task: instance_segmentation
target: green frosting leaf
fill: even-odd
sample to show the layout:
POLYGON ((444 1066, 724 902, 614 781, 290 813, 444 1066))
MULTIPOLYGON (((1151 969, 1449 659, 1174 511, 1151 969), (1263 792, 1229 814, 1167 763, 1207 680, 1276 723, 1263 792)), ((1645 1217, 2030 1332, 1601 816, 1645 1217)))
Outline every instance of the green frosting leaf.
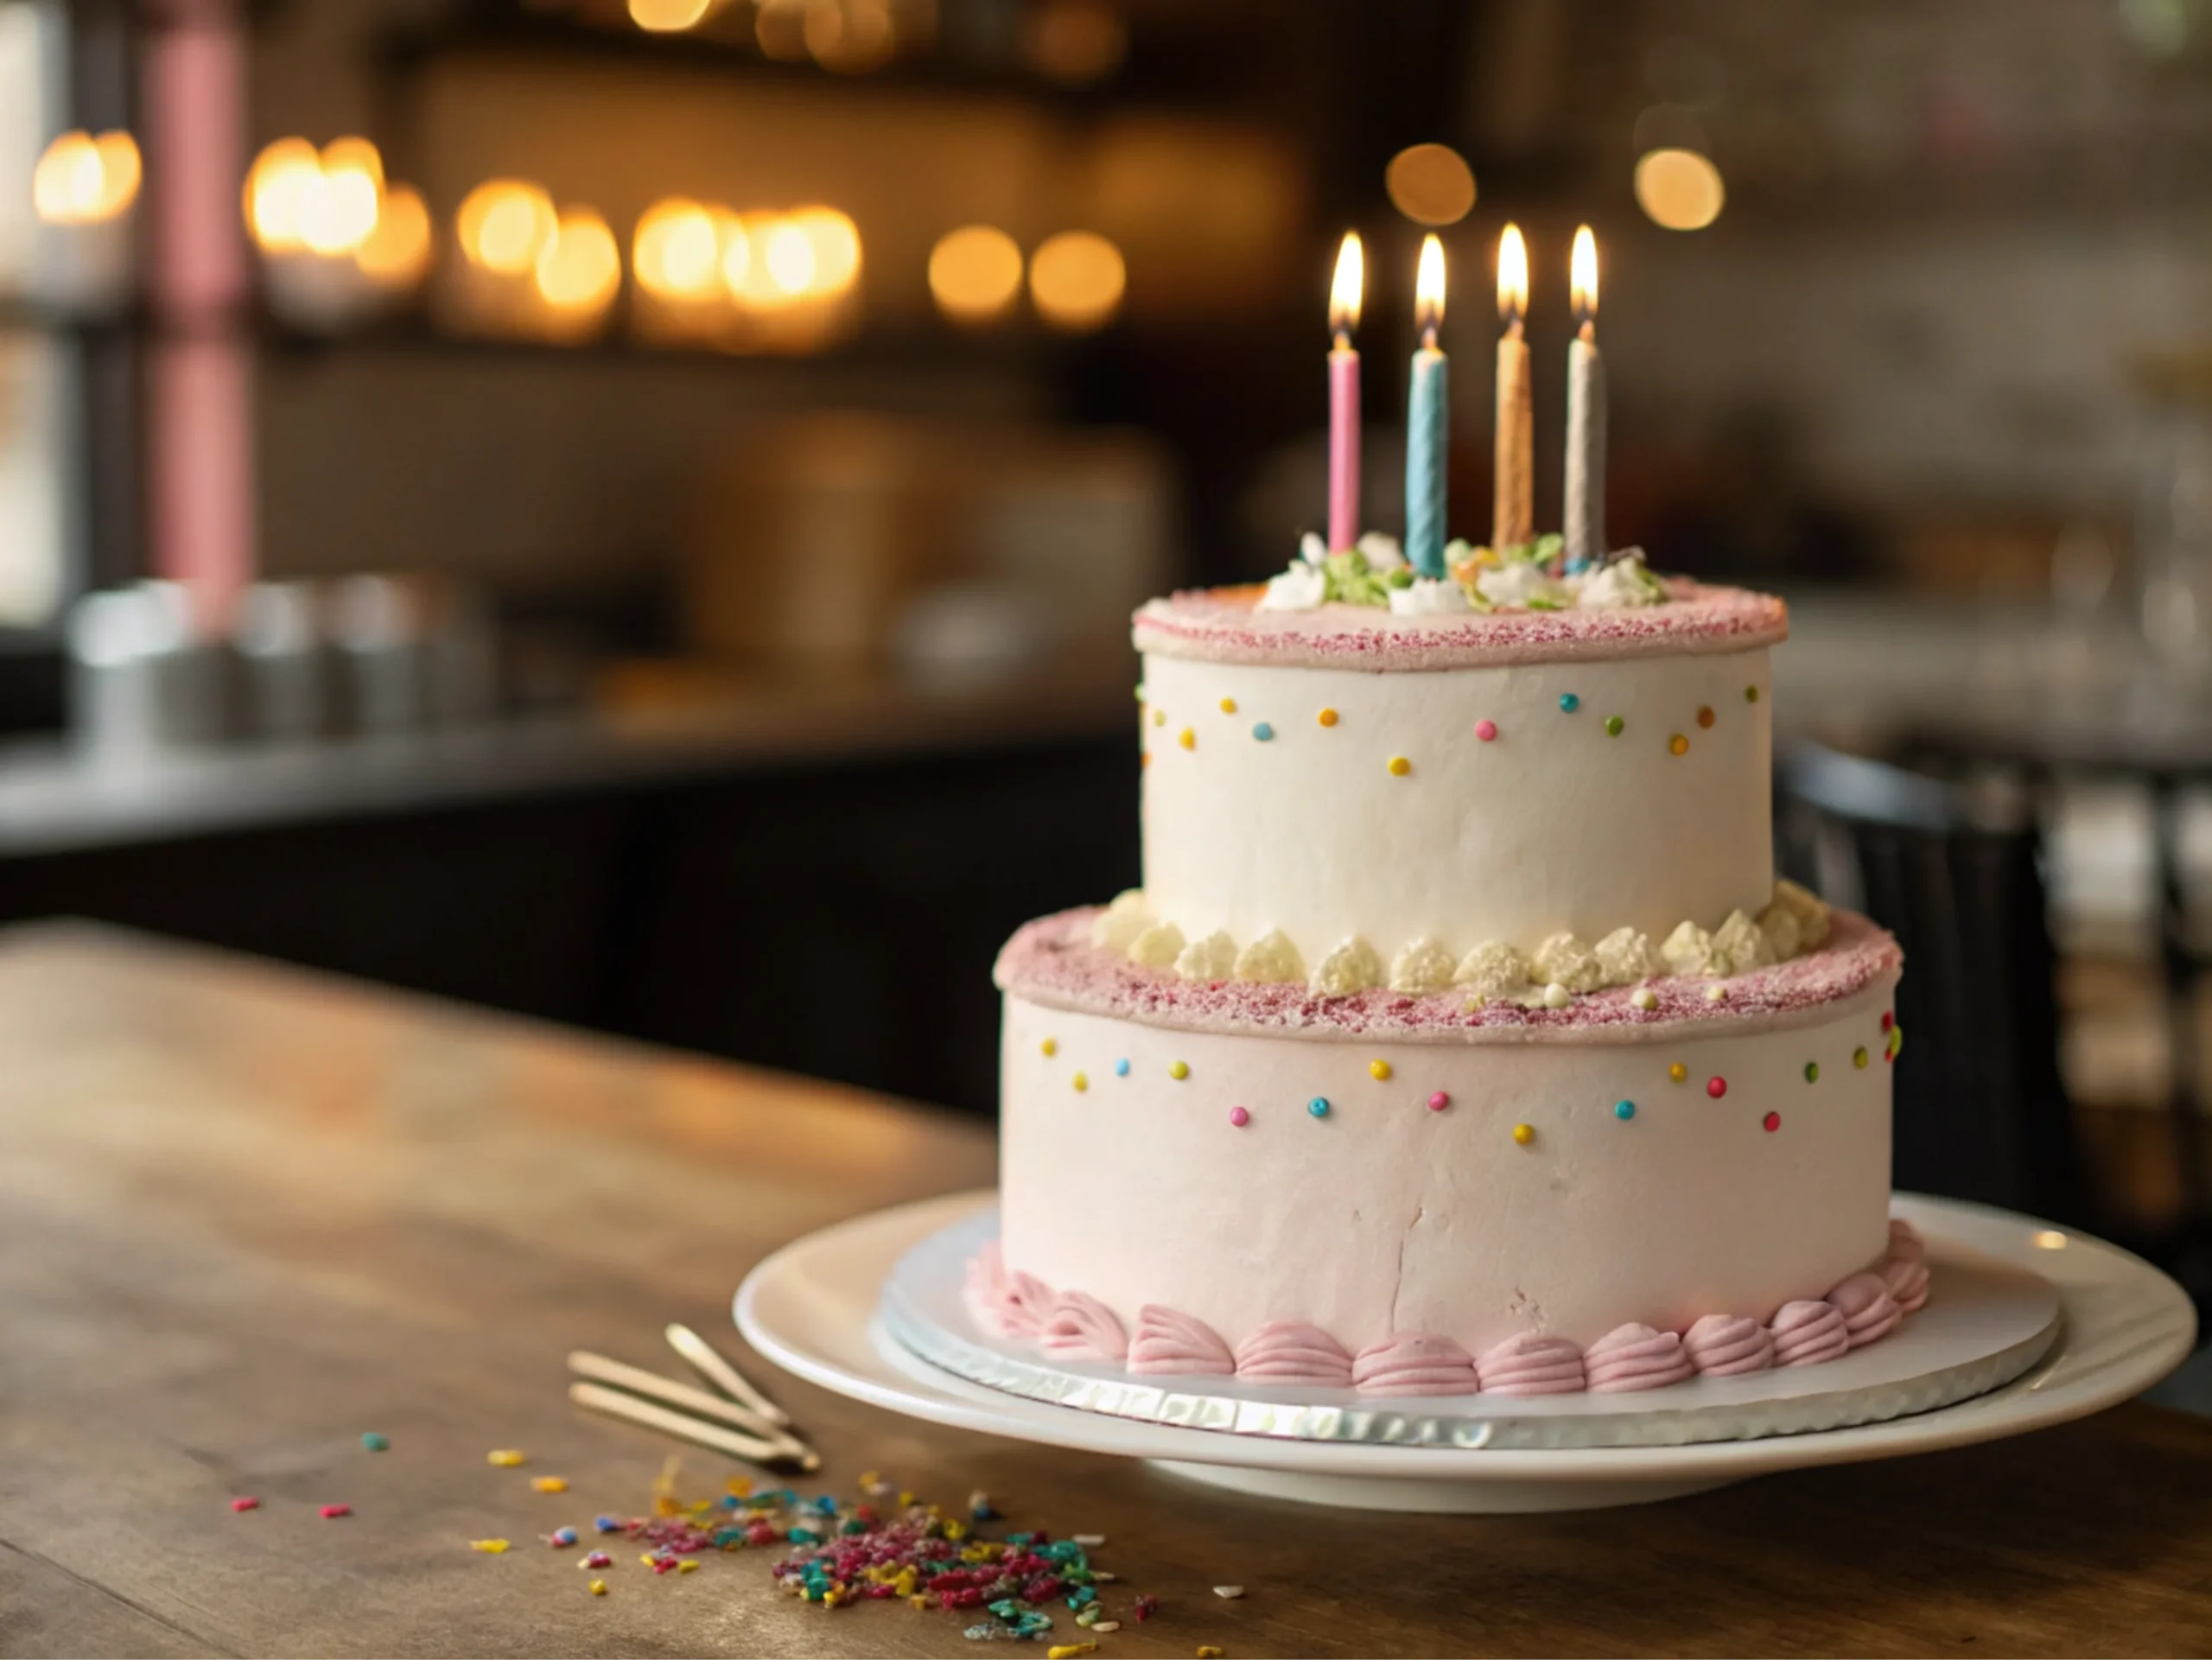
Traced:
POLYGON ((1329 553, 1325 563, 1325 598, 1333 601, 1371 607, 1387 607, 1389 590, 1384 579, 1372 571, 1364 555, 1355 550, 1329 553))

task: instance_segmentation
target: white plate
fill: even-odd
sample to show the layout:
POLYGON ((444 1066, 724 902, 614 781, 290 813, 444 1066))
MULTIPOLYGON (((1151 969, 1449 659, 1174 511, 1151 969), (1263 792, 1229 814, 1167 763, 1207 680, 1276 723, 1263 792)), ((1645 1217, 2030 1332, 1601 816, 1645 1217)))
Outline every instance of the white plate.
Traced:
POLYGON ((1916 1416, 1818 1433, 1675 1447, 1526 1450, 1298 1441, 1137 1421, 1018 1398, 954 1376, 913 1357, 884 1331, 878 1307, 887 1275, 912 1247, 992 1203, 991 1193, 964 1193, 861 1217, 804 1237, 772 1256, 749 1274, 736 1295, 737 1326, 763 1356, 809 1381, 867 1402, 928 1421, 1033 1441, 1147 1459, 1182 1476, 1242 1491, 1363 1508, 1412 1511, 1529 1511, 1647 1502, 1782 1470, 1932 1451, 2014 1434, 2085 1415, 2131 1397, 2166 1375, 2191 1349, 2195 1313, 2179 1287, 2139 1258, 2088 1236, 2063 1234, 2012 1213, 1957 1202, 1899 1194, 1892 1209, 1916 1224, 1936 1256, 1951 1246, 2040 1275, 2059 1292, 2063 1330, 2040 1364, 1995 1392, 1916 1416))

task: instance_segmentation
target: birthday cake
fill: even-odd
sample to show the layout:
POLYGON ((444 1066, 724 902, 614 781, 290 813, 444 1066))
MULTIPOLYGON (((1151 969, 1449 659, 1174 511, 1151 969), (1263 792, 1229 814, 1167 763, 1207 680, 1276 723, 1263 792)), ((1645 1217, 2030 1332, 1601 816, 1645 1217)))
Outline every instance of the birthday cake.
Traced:
POLYGON ((1225 1377, 1400 1396, 1632 1390, 1834 1358, 1889 1334, 1928 1297, 1923 1249, 1888 1212, 1897 944, 1882 931, 1774 876, 1770 830, 1770 652, 1788 632, 1781 601, 1650 574, 1633 554, 1565 576, 1551 546, 1503 558, 1456 546, 1443 579, 1416 578, 1374 537, 1348 553, 1308 552, 1267 588, 1176 595, 1136 614, 1145 886, 1104 906, 1034 921, 1004 949, 1001 1237, 970 1266, 969 1307, 1007 1341, 1142 1377, 1225 1377))

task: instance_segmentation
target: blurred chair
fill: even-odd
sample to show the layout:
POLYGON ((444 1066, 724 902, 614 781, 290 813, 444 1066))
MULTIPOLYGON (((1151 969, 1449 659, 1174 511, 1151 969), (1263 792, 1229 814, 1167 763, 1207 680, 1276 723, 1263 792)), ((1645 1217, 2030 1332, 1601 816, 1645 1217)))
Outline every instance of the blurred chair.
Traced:
POLYGON ((1783 871, 1836 902, 1863 910, 1897 936, 1908 962, 1895 1007, 1909 1040, 1896 1065, 1894 1180, 1904 1188, 1991 1203, 2059 1220, 2083 1222, 2087 1207, 2070 1110, 2059 1070, 2055 953, 2048 931, 2037 819, 2025 798, 1989 800, 1961 785, 1808 745, 1787 751, 1779 766, 1776 855, 1783 871))

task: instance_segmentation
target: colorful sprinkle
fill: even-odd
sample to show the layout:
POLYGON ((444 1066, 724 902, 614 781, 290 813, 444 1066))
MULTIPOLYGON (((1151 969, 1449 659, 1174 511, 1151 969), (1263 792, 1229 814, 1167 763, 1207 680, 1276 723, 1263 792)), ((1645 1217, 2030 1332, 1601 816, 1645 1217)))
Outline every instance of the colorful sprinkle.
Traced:
POLYGON ((1146 697, 1146 688, 1144 683, 1138 683, 1134 689, 1135 700, 1141 703, 1144 702, 1146 697))
POLYGON ((1820 1075, 1820 1069, 1817 1062, 1808 1061, 1802 1071, 1806 1083, 1811 1084, 1818 1081, 1820 1075))
POLYGON ((1333 728, 1338 724, 1339 717, 1338 711, 1332 708, 1325 708, 1319 712, 1317 718, 1319 725, 1325 728, 1333 728))
POLYGON ((594 1517, 594 1525, 596 1531, 603 1535, 622 1531, 624 1524, 619 1518, 607 1515, 601 1515, 594 1517))
POLYGON ((578 1564, 580 1568, 588 1570, 603 1568, 612 1565, 613 1558, 607 1551, 595 1549, 588 1554, 578 1564))
POLYGON ((1402 777, 1407 775, 1411 770, 1411 763, 1408 759, 1402 756, 1393 756, 1387 764, 1387 769, 1392 775, 1402 777))
POLYGON ((1673 1082, 1681 1083, 1686 1081, 1688 1075, 1686 1065, 1679 1062, 1669 1065, 1669 1076, 1673 1082))
POLYGON ((1197 740, 1194 729, 1185 727, 1179 735, 1178 743, 1187 751, 1194 750, 1197 740))
POLYGON ((1154 722, 1156 726, 1165 726, 1167 717, 1165 709, 1160 709, 1154 711, 1154 722))
POLYGON ((1052 1037, 1046 1037, 1039 1045, 1040 1053, 1045 1057, 1049 1059, 1057 1055, 1058 1048, 1057 1039, 1052 1037))
POLYGON ((533 1490, 541 1493, 556 1494, 566 1491, 569 1485, 565 1479, 554 1475, 545 1475, 534 1478, 531 1483, 533 1490))
POLYGON ((503 1538, 487 1538, 471 1541, 471 1549, 478 1553, 493 1555, 505 1554, 510 1548, 510 1542, 503 1538))
POLYGON ((679 1574, 687 1574, 698 1571, 700 1565, 696 1559, 688 1558, 677 1562, 677 1570, 679 1574))
POLYGON ((1676 734, 1670 737, 1668 747, 1670 754, 1678 757, 1687 754, 1689 747, 1689 741, 1685 735, 1676 734))
POLYGON ((1618 715, 1607 716, 1603 728, 1608 735, 1617 737, 1624 730, 1624 719, 1618 715))
POLYGON ((1171 1062, 1167 1069, 1169 1077, 1175 1081, 1182 1081, 1189 1077, 1189 1067, 1185 1062, 1179 1059, 1171 1062))
POLYGON ((1427 1104, 1432 1111, 1440 1112, 1447 1109, 1452 1102, 1449 1094, 1440 1091, 1432 1094, 1428 1098, 1427 1104))
POLYGON ((1618 1119, 1624 1122, 1631 1119, 1635 1116, 1637 1110, 1635 1104, 1632 1101, 1624 1099, 1617 1103, 1613 1110, 1614 1115, 1618 1119))
POLYGON ((1257 741, 1262 742, 1271 741, 1275 734, 1271 724, 1266 722, 1261 722, 1255 724, 1252 729, 1252 735, 1257 741))
POLYGON ((1765 1130, 1770 1133, 1778 1130, 1781 1123, 1781 1116, 1777 1111, 1770 1111, 1764 1116, 1763 1124, 1765 1130))
POLYGON ((256 1498, 245 1496, 233 1497, 230 1502, 230 1507, 234 1513, 243 1513, 258 1509, 259 1500, 256 1498))
POLYGON ((1219 709, 1224 715, 1232 715, 1236 712, 1237 707, 1235 698, 1224 696, 1219 701, 1219 709))
POLYGON ((486 1453, 487 1463, 498 1467, 515 1467, 525 1463, 525 1453, 519 1449, 497 1449, 486 1453))
POLYGON ((1073 1074, 1071 1081, 1072 1089, 1078 1093, 1087 1091, 1089 1086, 1087 1074, 1079 1071, 1073 1074))
POLYGON ((1318 1119, 1326 1117, 1331 1111, 1331 1103, 1325 1097, 1316 1097, 1310 1101, 1307 1109, 1311 1116, 1318 1119))
POLYGON ((594 1579, 588 1583, 589 1594, 595 1596, 605 1596, 607 1593, 607 1587, 605 1580, 594 1579))
POLYGON ((553 1549, 565 1549, 577 1544, 579 1536, 575 1529, 569 1526, 562 1526, 547 1537, 547 1543, 553 1549))
POLYGON ((318 1515, 324 1519, 335 1519, 351 1516, 353 1512, 349 1504, 326 1504, 319 1507, 318 1515))
POLYGON ((1745 691, 1745 701, 1748 703, 1756 703, 1759 699, 1759 688, 1755 684, 1746 685, 1745 691))
POLYGON ((1116 1059, 1114 1066, 1116 1076, 1124 1078, 1129 1075, 1131 1068, 1130 1062, 1125 1058, 1116 1059))
POLYGON ((1891 1029, 1895 1023, 1893 1012, 1885 1011, 1880 1019, 1880 1029, 1886 1034, 1891 1029))
POLYGON ((1524 1147, 1529 1145, 1535 1138, 1535 1132, 1532 1125, 1523 1123, 1516 1125, 1511 1133, 1516 1143, 1524 1147))
POLYGON ((389 1450, 391 1443, 387 1436, 378 1432, 364 1432, 360 1439, 365 1450, 374 1453, 389 1450))
POLYGON ((1695 719, 1700 728, 1710 729, 1714 724, 1717 717, 1714 710, 1709 706, 1701 706, 1697 711, 1695 719))
POLYGON ((1715 983, 1707 985, 1704 995, 1707 1001, 1716 1003, 1726 1001, 1728 996, 1728 989, 1725 983, 1715 983))
POLYGON ((1725 1097, 1727 1086, 1724 1078, 1717 1076, 1710 1078, 1706 1087, 1707 1092, 1710 1097, 1716 1099, 1725 1097))
POLYGON ((1219 1645, 1201 1644, 1196 1650, 1196 1660, 1224 1660, 1225 1652, 1219 1645))
POLYGON ((1572 714, 1580 709, 1580 699, 1578 695, 1572 692, 1561 694, 1559 702, 1560 711, 1572 714))
POLYGON ((1658 1001, 1656 992, 1649 986, 1639 986, 1630 995, 1630 1001, 1636 1008, 1648 1012, 1656 1008, 1658 1001))
POLYGON ((1902 1027, 1898 1027, 1891 1029, 1888 1043, 1885 1049, 1885 1060, 1894 1061, 1901 1052, 1902 1043, 1902 1027))
POLYGON ((1245 1107, 1238 1105, 1231 1108, 1229 1114, 1229 1120, 1232 1126, 1240 1129, 1248 1125, 1250 1119, 1250 1114, 1245 1107))
POLYGON ((1234 1600, 1241 1598, 1244 1595, 1244 1587, 1240 1585, 1221 1585, 1213 1587, 1214 1594, 1225 1600, 1234 1600))
POLYGON ((1478 722, 1474 727, 1475 733, 1479 741, 1488 743, 1496 740, 1498 729, 1494 721, 1486 718, 1478 722))
POLYGON ((1869 1058, 1868 1052, 1863 1046, 1853 1050, 1853 1065, 1857 1069, 1865 1069, 1868 1064, 1869 1058))
POLYGON ((1369 1070, 1371 1077, 1378 1081, 1387 1081, 1393 1074, 1393 1068, 1386 1059, 1377 1059, 1370 1063, 1369 1070))

